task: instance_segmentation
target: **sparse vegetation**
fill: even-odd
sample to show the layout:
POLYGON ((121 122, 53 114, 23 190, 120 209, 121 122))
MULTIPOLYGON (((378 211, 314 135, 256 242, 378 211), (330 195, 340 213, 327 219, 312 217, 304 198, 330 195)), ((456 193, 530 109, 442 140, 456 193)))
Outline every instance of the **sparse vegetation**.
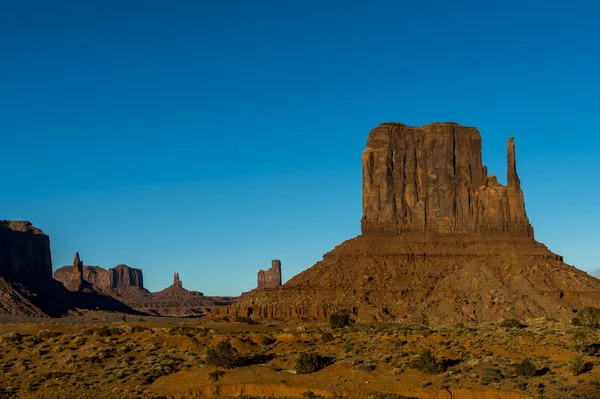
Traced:
POLYGON ((241 360, 236 349, 232 346, 230 341, 220 341, 216 346, 207 350, 206 357, 206 364, 229 369, 234 368, 240 366, 241 360))
POLYGON ((537 373, 537 369, 533 362, 528 358, 527 358, 522 361, 522 362, 515 365, 514 370, 514 371, 517 376, 532 377, 536 375, 537 373))
POLYGON ((499 326, 503 328, 523 328, 526 326, 519 321, 519 320, 512 318, 507 318, 509 319, 504 319, 500 324, 499 326))
POLYGON ((243 323, 251 325, 255 325, 259 323, 253 319, 249 317, 243 316, 235 316, 234 321, 235 322, 239 323, 243 323))
POLYGON ((586 307, 577 312, 576 321, 574 325, 578 324, 582 326, 594 328, 600 328, 600 308, 594 307, 586 307))
POLYGON ((351 326, 353 323, 351 319, 348 311, 342 311, 331 314, 329 318, 329 323, 331 328, 334 329, 345 328, 343 327, 351 326))
POLYGON ((328 365, 332 363, 332 359, 327 357, 321 356, 315 352, 301 352, 295 366, 296 374, 308 374, 316 372, 320 370, 328 365))
POLYGON ((421 352, 421 353, 411 364, 412 367, 426 374, 438 374, 446 370, 444 367, 435 357, 430 350, 426 349, 421 352))
POLYGON ((210 380, 216 382, 225 374, 224 371, 220 370, 215 370, 211 372, 208 374, 210 380))
MULTIPOLYGON (((324 391, 353 389, 348 377, 336 378, 349 372, 369 379, 373 393, 362 397, 374 399, 396 399, 404 397, 392 392, 403 392, 407 378, 396 378, 412 367, 426 373, 427 377, 414 380, 410 389, 451 390, 461 385, 463 389, 522 392, 535 398, 541 391, 546 399, 594 398, 589 394, 600 390, 594 384, 593 364, 600 349, 600 333, 588 327, 574 327, 568 322, 533 319, 527 321, 528 329, 498 328, 499 323, 479 325, 475 328, 461 326, 425 327, 418 325, 387 326, 382 324, 363 324, 342 330, 333 330, 312 324, 290 325, 275 323, 250 329, 239 324, 203 325, 193 320, 156 327, 154 320, 143 326, 132 320, 129 325, 118 325, 101 320, 96 325, 62 329, 59 323, 31 331, 31 327, 11 329, 0 335, 0 371, 3 378, 0 399, 44 394, 77 398, 80 392, 92 389, 101 397, 152 399, 144 387, 151 383, 185 384, 194 379, 169 376, 181 370, 201 374, 205 384, 215 383, 244 384, 249 372, 255 375, 256 384, 262 384, 263 369, 271 377, 294 381, 293 370, 300 374, 318 373, 324 391), (532 353, 528 361, 514 360, 522 353, 532 353), (325 368, 338 358, 335 370, 325 368), (540 349, 548 347, 548 358, 540 349), (245 367, 263 363, 266 367, 245 367), (561 363, 556 357, 568 360, 561 363), (165 382, 153 383, 159 378, 165 382)), ((323 394, 307 386, 304 398, 317 398, 323 394)), ((311 379, 300 377, 293 384, 311 379)))
POLYGON ((578 376, 591 370, 591 364, 586 363, 583 359, 583 358, 579 356, 574 358, 571 362, 569 366, 569 368, 571 372, 574 376, 578 376))
POLYGON ((333 334, 331 332, 327 331, 323 331, 321 334, 321 340, 325 343, 332 341, 334 338, 333 334))

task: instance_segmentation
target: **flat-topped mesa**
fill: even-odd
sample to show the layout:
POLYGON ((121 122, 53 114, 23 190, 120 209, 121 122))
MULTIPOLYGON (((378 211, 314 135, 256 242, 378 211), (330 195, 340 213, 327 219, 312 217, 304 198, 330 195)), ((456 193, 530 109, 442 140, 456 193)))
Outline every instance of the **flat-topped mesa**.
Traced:
POLYGON ((142 296, 150 294, 143 286, 143 274, 141 269, 133 268, 126 265, 120 264, 112 268, 107 269, 97 266, 84 266, 77 252, 72 266, 65 266, 58 269, 54 272, 54 279, 62 282, 64 286, 70 290, 75 291, 79 290, 83 285, 90 285, 95 286, 112 295, 119 296, 142 296))
POLYGON ((272 260, 272 265, 270 269, 266 270, 259 270, 257 278, 257 289, 268 288, 274 288, 278 287, 282 285, 281 266, 281 261, 276 259, 272 260))
POLYGON ((487 169, 482 162, 481 137, 478 129, 448 122, 431 124, 418 127, 409 126, 399 123, 384 123, 369 132, 366 148, 362 155, 363 171, 363 216, 361 224, 363 234, 377 233, 396 234, 413 232, 420 233, 506 233, 517 236, 533 237, 533 230, 526 215, 523 195, 516 169, 514 138, 508 139, 507 158, 507 186, 499 184, 495 176, 488 176, 487 169))

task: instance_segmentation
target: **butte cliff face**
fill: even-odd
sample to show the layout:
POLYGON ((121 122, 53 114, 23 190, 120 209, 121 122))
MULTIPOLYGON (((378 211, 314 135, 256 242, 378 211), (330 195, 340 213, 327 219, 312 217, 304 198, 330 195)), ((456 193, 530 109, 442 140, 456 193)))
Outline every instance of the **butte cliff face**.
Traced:
POLYGON ((278 290, 256 290, 232 307, 215 309, 218 315, 237 315, 270 318, 326 318, 336 310, 349 309, 358 320, 385 320, 429 322, 433 323, 494 321, 507 317, 519 318, 549 316, 565 319, 571 317, 573 310, 600 304, 600 280, 564 263, 561 258, 533 239, 533 230, 526 215, 523 191, 517 173, 514 140, 510 137, 507 148, 507 186, 499 184, 495 176, 489 175, 482 161, 481 137, 477 129, 452 123, 436 123, 420 127, 413 127, 398 123, 385 123, 370 131, 363 156, 363 200, 362 235, 341 244, 323 256, 323 260, 291 279, 278 290))
POLYGON ((385 123, 369 132, 367 147, 362 156, 363 172, 363 207, 362 230, 363 234, 382 233, 463 233, 478 232, 485 233, 508 232, 512 235, 532 237, 533 232, 525 212, 524 199, 516 169, 514 141, 511 137, 508 143, 508 186, 500 185, 494 175, 488 177, 487 168, 482 164, 481 139, 478 129, 451 123, 436 123, 420 127, 413 127, 398 123, 385 123))
POLYGON ((259 270, 257 278, 257 289, 271 288, 275 288, 282 285, 281 266, 281 261, 276 259, 272 261, 272 265, 270 269, 266 270, 259 270))
POLYGON ((14 221, 5 221, 0 221, 0 276, 9 280, 26 284, 34 282, 41 282, 52 278, 52 265, 49 238, 39 229, 33 226, 30 222, 14 221))
POLYGON ((143 285, 143 274, 141 269, 132 268, 126 265, 118 265, 107 270, 98 266, 84 266, 79 257, 79 253, 76 253, 73 266, 65 266, 58 269, 54 272, 54 278, 64 284, 66 288, 72 291, 77 291, 81 289, 83 282, 101 289, 107 293, 117 297, 132 297, 150 295, 143 285))

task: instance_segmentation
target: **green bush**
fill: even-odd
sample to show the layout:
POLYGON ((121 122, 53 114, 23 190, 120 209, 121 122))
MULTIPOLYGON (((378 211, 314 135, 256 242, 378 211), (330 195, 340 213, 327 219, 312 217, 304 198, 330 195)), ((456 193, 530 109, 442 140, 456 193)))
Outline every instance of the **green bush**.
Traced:
POLYGON ((503 328, 523 328, 525 327, 520 321, 516 319, 508 318, 509 319, 504 319, 500 324, 499 326, 503 328))
POLYGON ((581 374, 585 373, 591 369, 590 365, 585 362, 582 358, 583 357, 578 356, 573 359, 570 364, 570 370, 574 376, 578 376, 581 374))
POLYGON ((353 324, 348 311, 343 311, 341 312, 337 312, 330 315, 329 320, 330 326, 332 329, 336 329, 343 328, 349 326, 353 324))
POLYGON ((424 349, 419 356, 419 357, 412 362, 411 366, 416 369, 426 374, 438 374, 446 370, 445 369, 444 365, 437 360, 430 350, 424 349))
POLYGON ((328 331, 323 331, 321 334, 321 338, 324 343, 329 342, 335 339, 332 333, 328 331))
POLYGON ((209 376, 209 379, 216 382, 225 374, 224 371, 220 370, 216 370, 211 372, 210 372, 208 376, 209 376))
POLYGON ((577 312, 577 317, 576 317, 579 321, 580 325, 593 328, 600 328, 600 308, 594 307, 587 307, 582 309, 577 312))
POLYGON ((230 341, 220 341, 215 347, 209 348, 207 349, 206 360, 206 364, 229 369, 239 366, 241 364, 241 360, 236 349, 231 345, 230 341))
POLYGON ((297 374, 308 374, 313 373, 320 370, 330 364, 331 364, 332 360, 331 358, 321 356, 315 352, 302 352, 297 360, 295 369, 297 374))
POLYGON ((519 376, 532 377, 536 375, 537 373, 537 369, 533 362, 530 359, 526 358, 520 363, 515 365, 515 369, 514 370, 516 375, 519 376))

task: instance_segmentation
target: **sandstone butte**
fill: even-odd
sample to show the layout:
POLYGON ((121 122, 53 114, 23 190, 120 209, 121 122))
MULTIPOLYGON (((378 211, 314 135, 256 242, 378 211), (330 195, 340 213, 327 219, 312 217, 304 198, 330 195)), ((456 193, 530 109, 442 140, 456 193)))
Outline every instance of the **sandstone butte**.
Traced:
POLYGON ((281 264, 281 260, 273 259, 271 268, 266 271, 262 269, 258 271, 257 280, 257 289, 268 288, 274 288, 278 287, 282 285, 281 264))
POLYGON ((52 278, 52 264, 49 237, 29 222, 23 221, 0 221, 0 314, 47 316, 62 316, 68 314, 77 314, 83 311, 99 309, 129 313, 135 313, 132 309, 92 285, 86 285, 83 279, 83 265, 77 253, 74 259, 73 272, 67 284, 68 289, 62 284, 52 278))
POLYGON ((400 123, 384 123, 370 131, 362 158, 363 180, 363 214, 361 222, 362 234, 341 244, 323 256, 322 260, 278 288, 256 290, 233 306, 214 309, 218 317, 233 315, 285 319, 296 318, 322 320, 335 311, 348 310, 359 321, 382 320, 435 323, 478 322, 495 321, 508 317, 525 318, 547 316, 564 319, 569 318, 577 308, 600 305, 600 280, 563 262, 563 258, 535 240, 533 229, 526 214, 524 196, 517 172, 514 139, 509 137, 507 148, 507 185, 500 184, 494 175, 489 174, 482 161, 482 141, 478 129, 453 123, 434 123, 419 127, 408 126, 400 123))
POLYGON ((146 296, 151 293, 143 287, 143 274, 141 269, 134 268, 121 264, 113 268, 105 269, 98 266, 84 266, 80 258, 80 254, 76 252, 73 265, 64 266, 58 269, 54 273, 54 278, 58 281, 62 282, 67 289, 74 291, 78 291, 86 283, 98 287, 107 293, 116 297, 131 297, 146 296))

